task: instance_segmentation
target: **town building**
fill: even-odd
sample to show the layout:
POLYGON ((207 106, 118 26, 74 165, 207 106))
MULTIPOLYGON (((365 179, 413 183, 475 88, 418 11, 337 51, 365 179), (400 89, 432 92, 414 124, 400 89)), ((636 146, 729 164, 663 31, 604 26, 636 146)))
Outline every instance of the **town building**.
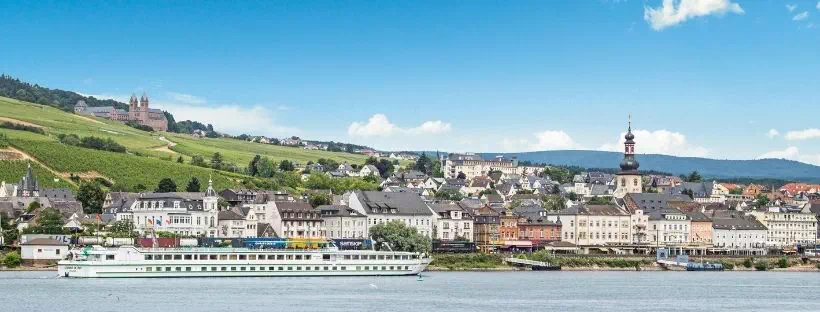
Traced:
POLYGON ((772 207, 751 211, 750 215, 754 216, 759 222, 768 229, 767 238, 767 247, 782 248, 794 248, 798 245, 803 246, 814 246, 817 241, 817 220, 815 214, 811 213, 810 207, 807 205, 802 208, 798 207, 772 207))
POLYGON ((688 216, 679 210, 672 208, 665 208, 652 211, 648 213, 649 217, 649 244, 656 246, 681 246, 689 243, 690 237, 691 222, 688 216))
POLYGON ((666 190, 666 194, 682 195, 691 194, 695 202, 702 203, 722 203, 726 201, 729 190, 719 183, 713 182, 683 182, 679 185, 670 189, 666 190))
POLYGON ((530 241, 533 249, 538 249, 543 248, 554 242, 561 241, 561 223, 560 219, 555 221, 549 219, 546 210, 535 205, 532 209, 516 209, 516 212, 520 217, 518 221, 519 237, 522 240, 530 241))
POLYGON ((246 238, 257 237, 258 233, 257 231, 258 221, 256 213, 249 207, 235 207, 218 212, 218 229, 219 237, 234 238, 246 238))
POLYGON ((346 205, 323 205, 315 208, 320 211, 321 217, 323 220, 327 239, 363 239, 368 238, 367 221, 367 216, 362 214, 346 205))
POLYGON ((719 248, 729 249, 735 252, 745 254, 765 254, 768 240, 768 230, 763 224, 753 217, 749 216, 745 216, 741 213, 733 212, 713 217, 712 222, 713 231, 712 242, 714 247, 719 248))
POLYGON ((73 211, 78 210, 82 211, 82 204, 75 199, 71 190, 64 188, 43 188, 34 176, 31 165, 29 164, 25 174, 17 184, 8 184, 4 181, 0 183, 0 213, 12 218, 18 217, 24 214, 29 206, 35 202, 39 203, 40 207, 45 208, 52 208, 62 211, 69 210, 73 211))
POLYGON ((615 198, 622 198, 629 193, 641 193, 643 187, 641 174, 638 170, 639 164, 635 157, 635 146, 634 135, 631 131, 631 118, 630 118, 628 130, 625 136, 624 149, 624 158, 620 164, 620 172, 617 173, 616 180, 616 188, 614 194, 615 198))
POLYGON ((138 101, 136 95, 132 95, 129 101, 129 111, 125 111, 114 107, 90 107, 82 100, 78 101, 74 108, 75 114, 92 116, 120 121, 133 121, 145 126, 148 126, 157 131, 168 131, 168 122, 163 111, 158 109, 153 109, 149 107, 149 98, 144 94, 138 101))
POLYGON ((43 238, 36 238, 20 244, 21 252, 21 257, 25 265, 42 264, 49 264, 64 259, 68 256, 69 244, 66 242, 53 239, 43 238))
POLYGON ((559 211, 558 213, 550 215, 552 221, 558 221, 559 217, 562 225, 562 241, 570 242, 576 245, 588 246, 593 245, 597 246, 608 245, 624 245, 632 243, 633 231, 631 224, 631 215, 625 210, 615 205, 578 205, 559 211))
POLYGON ((477 247, 481 250, 486 252, 493 251, 500 247, 503 243, 500 234, 500 213, 488 206, 483 206, 480 208, 474 209, 472 214, 474 219, 474 236, 477 247))
POLYGON ((674 208, 681 203, 693 203, 692 199, 686 195, 679 195, 656 193, 628 193, 623 199, 624 206, 628 211, 633 212, 637 210, 642 210, 646 213, 650 213, 656 210, 670 208, 674 208))
POLYGON ((485 176, 491 171, 498 171, 506 175, 510 175, 517 174, 517 169, 518 163, 517 159, 513 159, 509 160, 502 157, 498 157, 488 160, 482 159, 479 155, 472 153, 464 154, 450 154, 444 159, 442 168, 446 178, 457 178, 462 172, 468 180, 480 176, 485 176))
POLYGON ((435 234, 434 239, 443 240, 463 240, 472 242, 474 238, 473 232, 474 228, 474 222, 469 210, 460 203, 455 201, 443 201, 431 204, 431 208, 437 213, 436 226, 434 230, 435 234))
POLYGON ((278 201, 274 201, 274 213, 270 221, 271 226, 274 228, 274 232, 280 237, 285 238, 323 239, 326 235, 326 231, 320 211, 313 208, 310 204, 302 202, 278 201))
POLYGON ((408 226, 413 227, 420 233, 425 236, 432 237, 433 227, 435 224, 435 214, 431 209, 421 198, 418 194, 409 192, 389 192, 367 191, 356 191, 351 194, 349 198, 349 206, 359 213, 367 216, 368 223, 368 228, 375 225, 385 223, 392 221, 399 221, 408 226))
POLYGON ((690 231, 689 235, 691 244, 695 246, 712 246, 713 230, 713 226, 711 218, 710 218, 700 211, 689 211, 684 213, 690 218, 690 231))
POLYGON ((210 179, 206 192, 141 193, 134 196, 124 196, 116 201, 112 198, 112 206, 106 207, 106 213, 114 215, 116 220, 128 220, 132 222, 135 230, 142 234, 162 231, 187 236, 199 236, 218 237, 224 233, 219 232, 218 197, 210 179), (123 207, 123 202, 131 204, 123 207))

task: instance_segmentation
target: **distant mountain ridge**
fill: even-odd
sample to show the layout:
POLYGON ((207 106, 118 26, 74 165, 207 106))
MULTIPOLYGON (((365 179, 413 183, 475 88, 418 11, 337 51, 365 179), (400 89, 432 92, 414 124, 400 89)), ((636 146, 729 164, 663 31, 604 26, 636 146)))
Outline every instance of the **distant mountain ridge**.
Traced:
MULTIPOLYGON (((639 161, 641 170, 652 170, 668 172, 675 174, 686 174, 696 170, 704 177, 721 178, 774 178, 812 182, 820 182, 820 167, 795 161, 779 159, 741 160, 725 160, 691 157, 682 157, 654 154, 638 154, 635 158, 639 161)), ((516 157, 520 160, 557 165, 568 165, 589 168, 617 168, 623 157, 623 153, 617 152, 574 150, 560 150, 556 151, 547 151, 512 153, 477 153, 484 158, 490 158, 501 155, 508 157, 516 157)))

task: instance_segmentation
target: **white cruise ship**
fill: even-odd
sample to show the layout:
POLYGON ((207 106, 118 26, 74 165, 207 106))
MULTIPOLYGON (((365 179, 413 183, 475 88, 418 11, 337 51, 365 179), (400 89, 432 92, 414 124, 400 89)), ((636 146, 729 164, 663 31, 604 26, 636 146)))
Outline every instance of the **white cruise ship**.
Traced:
POLYGON ((423 271, 430 262, 430 258, 421 253, 362 250, 340 250, 335 247, 316 249, 259 249, 237 248, 140 248, 129 246, 110 248, 96 246, 72 251, 71 259, 58 262, 59 277, 91 278, 154 277, 208 277, 273 276, 387 276, 416 275, 423 271))

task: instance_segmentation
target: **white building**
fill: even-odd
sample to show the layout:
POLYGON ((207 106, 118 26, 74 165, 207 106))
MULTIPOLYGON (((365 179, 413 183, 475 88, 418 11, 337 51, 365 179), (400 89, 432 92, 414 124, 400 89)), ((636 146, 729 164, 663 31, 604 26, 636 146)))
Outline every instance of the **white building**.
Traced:
POLYGON ((730 216, 715 218, 712 221, 712 243, 714 247, 738 250, 756 250, 765 251, 768 238, 768 230, 762 223, 751 217, 737 215, 739 216, 730 216))
POLYGON ((431 207, 438 215, 436 220, 435 235, 434 239, 445 240, 454 240, 457 238, 463 238, 470 242, 474 241, 473 229, 474 229, 472 217, 468 211, 461 203, 453 201, 442 201, 431 205, 431 207))
POLYGON ((813 246, 817 242, 816 238, 817 232, 817 221, 816 217, 809 209, 809 204, 803 208, 771 207, 761 211, 753 211, 749 213, 768 229, 768 247, 783 248, 792 248, 797 245, 808 246, 813 246))
POLYGON ((326 230, 319 210, 314 209, 311 205, 303 202, 290 202, 274 201, 275 213, 270 223, 274 230, 280 237, 287 238, 301 238, 320 239, 326 236, 326 230))
POLYGON ((320 212, 325 228, 326 238, 331 239, 363 239, 367 238, 367 216, 360 213, 346 205, 325 205, 315 208, 320 212))
POLYGON ((678 209, 670 208, 658 209, 649 213, 648 224, 648 242, 654 246, 678 246, 688 244, 690 237, 691 221, 689 217, 678 209))
POLYGON ((468 180, 478 176, 482 176, 486 175, 491 171, 500 171, 504 176, 514 175, 518 172, 517 167, 518 161, 515 159, 510 160, 500 157, 490 160, 483 159, 478 155, 470 153, 464 154, 450 154, 444 161, 443 169, 445 177, 450 178, 457 178, 459 173, 463 173, 468 180))
POLYGON ((131 205, 109 212, 115 215, 116 220, 132 220, 135 230, 142 233, 158 232, 163 231, 186 236, 198 236, 203 235, 216 238, 221 233, 218 233, 218 196, 212 186, 212 181, 209 180, 209 186, 205 193, 193 192, 151 193, 137 194, 136 198, 126 201, 131 205))
POLYGON ((429 237, 432 236, 433 228, 435 224, 435 214, 416 193, 406 192, 357 191, 352 193, 349 198, 349 206, 359 213, 367 216, 367 223, 368 227, 375 225, 397 220, 415 228, 420 233, 429 237))
POLYGON ((258 222, 257 215, 249 206, 220 211, 218 214, 219 237, 232 238, 246 238, 257 237, 257 232, 258 222))
POLYGON ((560 219, 562 226, 562 241, 570 242, 576 245, 588 246, 617 245, 626 245, 632 243, 633 231, 631 223, 631 215, 626 211, 615 205, 578 205, 563 210, 553 215, 549 215, 548 219, 555 222, 560 219))
POLYGON ((21 257, 24 261, 45 262, 65 259, 68 254, 68 243, 52 239, 44 238, 36 238, 21 244, 21 257))

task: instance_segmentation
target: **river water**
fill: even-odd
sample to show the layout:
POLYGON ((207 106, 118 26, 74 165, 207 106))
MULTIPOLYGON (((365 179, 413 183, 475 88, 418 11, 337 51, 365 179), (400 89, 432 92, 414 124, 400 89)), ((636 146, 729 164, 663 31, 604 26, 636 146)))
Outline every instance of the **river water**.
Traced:
POLYGON ((161 279, 59 279, 54 272, 0 272, 0 311, 312 311, 653 311, 820 311, 820 273, 751 272, 563 272, 425 272, 422 282, 415 277, 207 278, 161 279))

